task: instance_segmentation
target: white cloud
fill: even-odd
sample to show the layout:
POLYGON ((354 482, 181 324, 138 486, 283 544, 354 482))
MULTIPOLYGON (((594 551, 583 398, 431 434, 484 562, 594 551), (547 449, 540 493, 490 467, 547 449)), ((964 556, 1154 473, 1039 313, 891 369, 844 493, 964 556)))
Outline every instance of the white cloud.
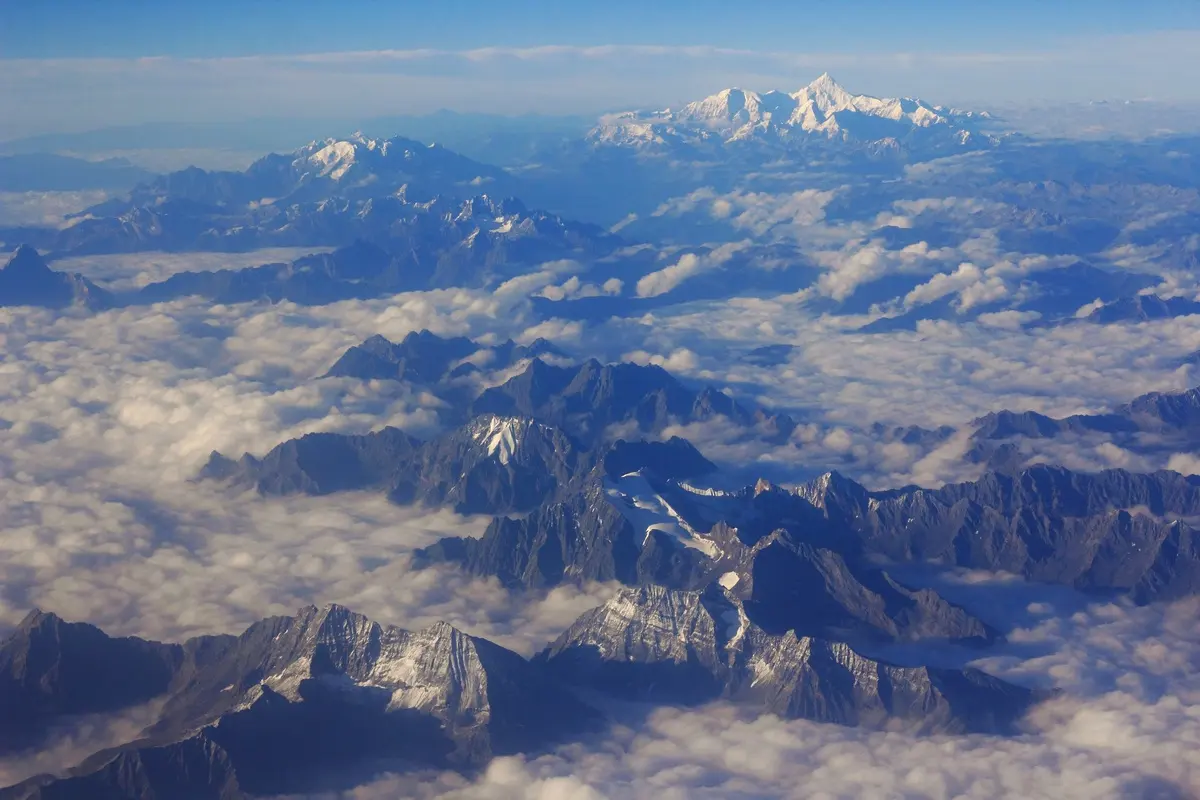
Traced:
POLYGON ((1040 319, 1042 315, 1035 311, 1026 311, 1009 310, 980 314, 976 319, 977 323, 986 327, 1001 328, 1016 330, 1031 322, 1040 319))
POLYGON ((572 276, 560 285, 548 285, 537 294, 550 300, 559 301, 566 299, 574 299, 604 296, 619 296, 624 283, 619 279, 614 278, 607 280, 601 285, 583 282, 578 276, 572 276))
POLYGON ((686 348, 679 348, 664 356, 649 353, 642 350, 632 351, 621 356, 621 360, 641 364, 652 364, 662 367, 672 373, 683 375, 689 375, 697 370, 699 363, 696 353, 686 348))
POLYGON ((706 265, 699 254, 687 253, 682 256, 673 264, 663 269, 647 274, 638 280, 636 289, 638 297, 655 297, 669 292, 686 280, 704 270, 706 265))
POLYGON ((1178 472, 1185 475, 1200 475, 1200 458, 1190 453, 1177 453, 1170 456, 1166 466, 1167 469, 1178 472))
POLYGON ((648 274, 639 279, 636 286, 637 296, 644 298, 653 297, 668 293, 690 278, 702 273, 721 268, 739 252, 746 249, 750 246, 749 242, 734 242, 720 245, 702 253, 685 253, 673 264, 660 270, 648 274))
POLYGON ((719 195, 712 187, 701 187, 687 194, 667 200, 653 212, 652 217, 685 218, 696 213, 707 219, 726 224, 740 234, 748 234, 760 241, 785 240, 803 240, 819 235, 812 230, 825 219, 825 207, 838 195, 838 190, 824 190, 810 189, 778 193, 737 189, 719 195))
POLYGON ((916 287, 905 296, 904 300, 905 304, 910 306, 932 302, 950 294, 957 293, 978 282, 983 278, 983 271, 973 264, 963 262, 954 273, 942 273, 934 276, 927 282, 916 287))
POLYGON ((888 252, 880 243, 872 243, 846 251, 836 256, 829 255, 818 259, 821 264, 832 268, 818 279, 817 286, 821 293, 836 301, 841 301, 850 297, 859 286, 883 276, 889 269, 888 252))

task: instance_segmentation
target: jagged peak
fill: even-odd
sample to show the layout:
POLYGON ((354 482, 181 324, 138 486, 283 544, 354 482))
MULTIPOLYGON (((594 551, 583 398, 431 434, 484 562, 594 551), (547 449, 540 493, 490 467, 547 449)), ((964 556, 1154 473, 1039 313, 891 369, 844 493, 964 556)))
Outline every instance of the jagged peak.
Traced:
POLYGON ((478 444, 486 448, 488 456, 494 457, 502 464, 508 464, 515 456, 531 430, 550 430, 531 419, 521 417, 486 414, 474 419, 468 427, 471 436, 478 444))
POLYGON ((832 494, 850 492, 857 493, 865 493, 865 489, 861 485, 834 470, 826 473, 796 488, 793 493, 818 506, 822 506, 826 497, 832 494))
POLYGON ((845 91, 843 87, 826 71, 808 84, 806 88, 816 91, 845 91))
POLYGON ((17 631, 27 631, 48 623, 52 625, 60 624, 64 622, 61 617, 51 612, 45 612, 40 609, 35 607, 29 611, 17 626, 17 631))
POLYGON ((5 272, 21 273, 26 272, 47 272, 51 270, 36 249, 29 244, 21 244, 15 251, 3 268, 5 272))

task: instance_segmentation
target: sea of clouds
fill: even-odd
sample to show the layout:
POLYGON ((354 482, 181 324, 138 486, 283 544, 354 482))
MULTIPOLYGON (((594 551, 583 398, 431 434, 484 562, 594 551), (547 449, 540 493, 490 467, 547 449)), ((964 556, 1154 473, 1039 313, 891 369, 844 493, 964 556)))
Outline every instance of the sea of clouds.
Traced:
MULTIPOLYGON (((289 304, 222 306, 191 300, 95 313, 0 308, 0 546, 0 633, 35 607, 102 626, 108 633, 174 640, 201 633, 234 632, 267 615, 292 613, 301 605, 339 602, 382 622, 416 629, 441 619, 530 655, 613 590, 610 586, 565 587, 541 594, 510 594, 493 580, 470 578, 448 568, 412 570, 411 551, 446 535, 479 535, 488 521, 442 510, 395 507, 375 494, 264 498, 192 480, 212 451, 262 453, 282 440, 311 431, 364 432, 390 423, 422 436, 438 430, 437 398, 401 384, 319 378, 346 348, 376 333, 397 341, 412 329, 487 339, 551 337, 572 353, 661 364, 685 379, 713 383, 745 399, 790 411, 803 422, 791 442, 769 445, 714 423, 683 429, 710 457, 786 476, 841 459, 878 485, 962 479, 961 436, 932 453, 872 442, 863 427, 871 421, 958 425, 1002 407, 1062 414, 1108 407, 1145 391, 1185 389, 1193 379, 1179 358, 1200 348, 1200 318, 1082 328, 1006 329, 970 322, 936 322, 909 333, 861 335, 790 296, 703 302, 637 317, 588 322, 537 318, 526 297, 570 278, 560 263, 493 293, 450 290, 308 308, 289 304), (735 356, 774 341, 794 346, 783 367, 758 367, 735 356)), ((356 797, 565 798, 626 797, 1189 797, 1200 790, 1200 633, 1196 601, 1144 608, 1018 590, 1009 593, 1009 644, 975 659, 996 675, 1065 691, 1031 715, 1028 731, 1019 737, 921 737, 905 731, 868 731, 749 715, 727 705, 634 712, 602 738, 574 743, 547 754, 499 759, 480 776, 392 776, 352 794, 356 797)), ((15 778, 69 763, 92 745, 125 739, 154 713, 151 708, 74 724, 41 754, 0 763, 0 776, 15 778)), ((227 267, 227 256, 145 255, 74 260, 72 269, 130 285, 182 269, 227 267)), ((238 263, 274 262, 287 252, 237 255, 238 263)), ((1108 465, 1122 457, 1096 447, 1095 464, 1108 465)), ((964 575, 971 587, 1001 578, 964 575)))

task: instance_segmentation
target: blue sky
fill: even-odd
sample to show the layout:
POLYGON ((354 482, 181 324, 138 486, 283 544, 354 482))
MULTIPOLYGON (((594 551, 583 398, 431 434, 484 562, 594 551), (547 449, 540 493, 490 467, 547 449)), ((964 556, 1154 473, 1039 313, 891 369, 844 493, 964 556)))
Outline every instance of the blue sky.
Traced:
POLYGON ((382 2, 313 0, 204 0, 200 2, 169 0, 5 0, 0 3, 0 54, 6 57, 146 56, 164 55, 193 57, 416 48, 465 49, 492 46, 635 44, 707 44, 739 48, 860 51, 884 47, 899 49, 1014 49, 1060 36, 1130 33, 1200 27, 1200 4, 1194 0, 1008 0, 1001 2, 934 0, 825 0, 821 2, 734 0, 606 0, 602 2, 439 0, 382 2))
POLYGON ((451 0, 419 2, 208 0, 187 3, 170 0, 0 0, 0 122, 0 138, 150 121, 220 121, 267 117, 348 118, 426 112, 441 108, 498 113, 590 113, 621 108, 671 105, 707 95, 726 86, 793 90, 827 70, 852 90, 884 96, 906 95, 981 108, 1004 103, 1143 98, 1200 103, 1200 0, 1011 0, 1007 2, 844 0, 818 3, 744 0, 606 0, 602 2, 470 2, 451 0))

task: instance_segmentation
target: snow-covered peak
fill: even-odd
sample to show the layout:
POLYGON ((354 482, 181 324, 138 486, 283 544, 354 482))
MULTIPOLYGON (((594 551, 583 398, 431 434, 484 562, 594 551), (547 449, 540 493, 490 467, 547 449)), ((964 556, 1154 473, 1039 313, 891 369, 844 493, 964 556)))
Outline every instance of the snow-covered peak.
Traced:
POLYGON ((700 101, 690 103, 673 116, 676 120, 696 122, 718 128, 729 126, 755 125, 773 119, 786 120, 796 104, 794 100, 783 92, 771 91, 764 94, 735 88, 723 90, 700 101))
POLYGON ((345 139, 330 138, 320 142, 313 142, 294 153, 293 167, 302 171, 315 170, 317 175, 339 181, 356 166, 365 160, 375 164, 381 163, 397 149, 393 146, 398 142, 402 145, 398 154, 403 157, 411 156, 411 149, 404 146, 404 140, 377 139, 368 137, 359 130, 345 139))
POLYGON ((793 96, 799 103, 809 100, 824 111, 854 107, 855 97, 848 92, 826 72, 797 92, 793 96))
POLYGON ((762 93, 731 87, 677 109, 651 113, 629 112, 604 118, 588 137, 593 143, 633 146, 641 148, 668 146, 680 141, 693 145, 703 143, 715 134, 727 142, 762 139, 784 143, 808 134, 837 140, 896 144, 917 135, 933 145, 963 146, 984 138, 973 130, 974 123, 988 115, 935 106, 913 98, 883 98, 851 93, 825 72, 809 84, 790 94, 775 90, 762 93))
POLYGON ((539 424, 527 419, 515 417, 487 416, 478 419, 471 425, 470 432, 473 439, 486 450, 487 455, 496 459, 502 464, 508 464, 516 455, 529 430, 539 424))

